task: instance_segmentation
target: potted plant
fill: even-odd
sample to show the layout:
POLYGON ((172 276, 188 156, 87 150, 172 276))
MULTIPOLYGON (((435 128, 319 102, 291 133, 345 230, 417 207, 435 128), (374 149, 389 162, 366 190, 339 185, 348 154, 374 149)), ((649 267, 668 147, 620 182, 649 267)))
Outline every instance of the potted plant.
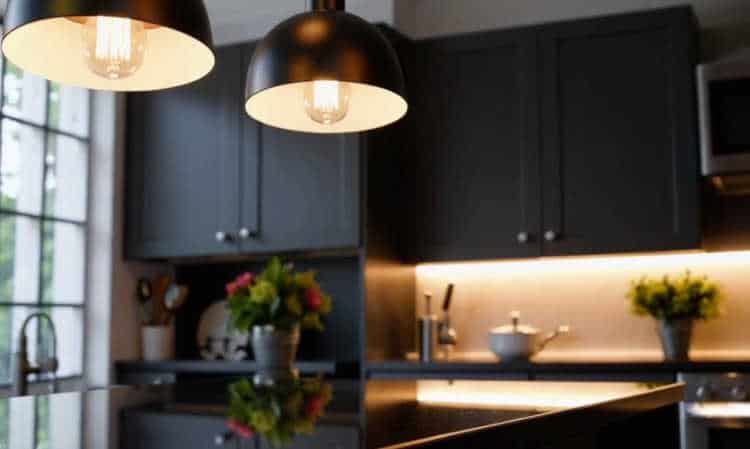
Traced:
POLYGON ((285 264, 278 258, 272 258, 263 271, 257 276, 249 272, 243 273, 226 285, 230 323, 237 330, 251 333, 251 343, 259 369, 289 370, 295 358, 300 337, 300 329, 324 330, 323 317, 330 313, 332 305, 331 297, 323 291, 315 279, 316 275, 314 271, 294 272, 292 264, 285 264))
POLYGON ((694 320, 708 320, 718 317, 720 312, 721 293, 719 287, 705 277, 694 277, 687 270, 683 275, 673 280, 666 275, 656 281, 645 277, 633 282, 628 293, 631 309, 637 315, 654 317, 658 322, 658 333, 667 360, 687 360, 694 320))
POLYGON ((274 447, 279 447, 290 442, 297 435, 312 432, 318 419, 323 415, 326 407, 330 403, 333 394, 331 385, 318 378, 305 378, 289 377, 271 384, 258 384, 247 379, 243 379, 230 385, 229 389, 230 401, 230 408, 227 426, 239 438, 249 438, 256 434, 262 436, 274 447))

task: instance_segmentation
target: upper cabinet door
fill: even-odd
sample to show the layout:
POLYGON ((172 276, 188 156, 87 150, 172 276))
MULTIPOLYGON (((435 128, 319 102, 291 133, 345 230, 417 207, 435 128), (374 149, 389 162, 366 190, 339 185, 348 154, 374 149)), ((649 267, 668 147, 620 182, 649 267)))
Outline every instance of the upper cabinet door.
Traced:
POLYGON ((360 244, 360 151, 358 135, 327 135, 299 133, 263 126, 259 128, 261 145, 260 162, 260 224, 257 237, 246 241, 242 249, 247 252, 267 252, 357 248, 360 244))
POLYGON ((412 81, 418 85, 409 92, 417 122, 416 195, 417 253, 420 260, 446 260, 536 256, 539 252, 539 213, 537 52, 534 31, 521 30, 468 35, 420 43, 416 53, 417 73, 411 75, 412 81))
POLYGON ((700 247, 698 204, 699 193, 693 75, 694 71, 693 36, 689 8, 574 22, 546 27, 541 33, 542 89, 542 162, 544 255, 664 250, 700 247))
POLYGON ((130 257, 155 258, 208 255, 231 252, 235 246, 217 242, 216 232, 235 233, 240 226, 239 197, 239 178, 240 120, 244 118, 242 99, 243 73, 241 47, 218 48, 216 66, 210 76, 190 85, 156 92, 129 94, 127 118, 128 202, 127 252, 130 257))

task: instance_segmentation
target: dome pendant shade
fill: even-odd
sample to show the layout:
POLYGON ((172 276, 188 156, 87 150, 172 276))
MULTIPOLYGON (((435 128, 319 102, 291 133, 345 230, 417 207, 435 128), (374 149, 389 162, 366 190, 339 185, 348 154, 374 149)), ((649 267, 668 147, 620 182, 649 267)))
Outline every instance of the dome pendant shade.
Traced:
POLYGON ((320 6, 313 11, 297 15, 278 25, 258 44, 249 67, 246 82, 246 111, 252 118, 267 125, 295 131, 318 133, 340 133, 357 132, 382 127, 398 120, 405 115, 408 105, 405 99, 405 85, 401 66, 393 47, 378 29, 361 18, 343 11, 343 2, 332 0, 320 0, 313 3, 320 6))
POLYGON ((59 83, 94 89, 114 91, 145 91, 169 88, 196 81, 210 72, 215 63, 210 26, 203 0, 108 0, 86 1, 54 0, 10 0, 4 18, 5 32, 2 43, 3 54, 13 63, 22 69, 59 83))

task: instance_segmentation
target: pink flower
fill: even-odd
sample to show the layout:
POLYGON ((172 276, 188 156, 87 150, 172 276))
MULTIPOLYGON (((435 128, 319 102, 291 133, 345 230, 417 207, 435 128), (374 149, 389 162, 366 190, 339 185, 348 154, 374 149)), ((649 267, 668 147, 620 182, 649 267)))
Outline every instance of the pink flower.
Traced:
POLYGON ((230 418, 227 422, 227 427, 233 432, 237 435, 242 438, 247 439, 253 436, 254 432, 249 426, 242 423, 234 418, 230 418))
POLYGON ((238 288, 238 284, 234 281, 229 283, 225 285, 225 287, 227 295, 231 297, 232 296, 234 296, 238 288))
POLYGON ((305 405, 305 414, 309 417, 317 417, 321 415, 325 404, 323 398, 320 396, 314 396, 307 401, 305 405))
POLYGON ((319 310, 322 304, 322 298, 320 292, 316 289, 310 288, 305 291, 305 297, 308 308, 314 311, 319 310))
POLYGON ((250 286, 253 282, 254 278, 253 274, 248 272, 245 272, 236 278, 235 282, 238 288, 246 288, 250 286))

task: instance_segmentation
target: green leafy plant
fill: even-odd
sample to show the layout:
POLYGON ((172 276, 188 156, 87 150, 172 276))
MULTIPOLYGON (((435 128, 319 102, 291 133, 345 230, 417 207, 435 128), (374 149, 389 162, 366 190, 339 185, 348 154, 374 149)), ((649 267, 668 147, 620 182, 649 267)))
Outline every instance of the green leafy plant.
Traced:
POLYGON ((257 386, 246 378, 229 385, 230 409, 227 427, 241 438, 250 438, 256 433, 266 438, 272 446, 279 447, 290 442, 297 435, 312 432, 318 419, 322 416, 333 395, 332 386, 318 378, 294 378, 277 381, 273 386, 257 386))
POLYGON ((272 325, 278 329, 289 330, 297 326, 306 329, 324 330, 323 317, 329 314, 332 308, 332 298, 322 290, 316 279, 315 271, 294 272, 292 264, 283 264, 280 258, 272 258, 263 271, 257 276, 249 272, 243 273, 226 285, 231 324, 236 330, 245 331, 256 325, 272 325))
POLYGON ((631 309, 636 315, 649 316, 668 322, 680 319, 688 319, 709 320, 719 316, 722 297, 719 287, 705 277, 694 277, 687 270, 684 274, 673 280, 666 275, 656 281, 645 277, 633 282, 627 295, 630 302, 631 309))

